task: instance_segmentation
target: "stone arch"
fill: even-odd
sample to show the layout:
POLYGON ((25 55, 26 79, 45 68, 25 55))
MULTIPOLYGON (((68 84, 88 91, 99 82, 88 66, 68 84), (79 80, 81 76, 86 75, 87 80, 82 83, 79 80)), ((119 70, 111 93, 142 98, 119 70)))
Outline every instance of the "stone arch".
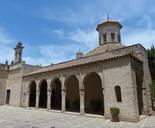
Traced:
POLYGON ((29 98, 29 107, 35 107, 36 99, 36 86, 37 86, 35 81, 33 80, 32 80, 29 85, 29 93, 30 91, 29 98))
POLYGON ((80 111, 80 102, 79 87, 79 83, 78 78, 74 75, 69 76, 65 81, 66 95, 66 107, 67 111, 71 111, 78 112, 80 111))
POLYGON ((40 81, 39 86, 40 95, 39 96, 39 107, 42 108, 47 108, 47 82, 44 78, 44 80, 40 81))
POLYGON ((52 90, 51 97, 51 108, 54 109, 61 110, 61 98, 62 100, 61 91, 61 86, 62 88, 61 80, 57 77, 52 80, 50 86, 51 84, 51 92, 52 90))
POLYGON ((86 74, 83 81, 84 85, 85 93, 85 111, 86 113, 101 114, 103 115, 104 113, 104 104, 102 88, 102 82, 101 78, 98 73, 94 72, 93 72, 86 74))

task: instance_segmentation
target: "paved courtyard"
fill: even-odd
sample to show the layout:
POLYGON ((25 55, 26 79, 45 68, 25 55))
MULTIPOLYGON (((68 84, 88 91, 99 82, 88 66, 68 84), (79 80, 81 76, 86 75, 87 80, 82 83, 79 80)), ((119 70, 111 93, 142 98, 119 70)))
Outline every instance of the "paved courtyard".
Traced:
POLYGON ((53 111, 55 112, 37 109, 23 108, 14 107, 6 106, 0 106, 0 128, 155 128, 155 116, 146 117, 137 123, 121 122, 117 123, 113 123, 109 120, 104 119, 100 118, 89 117, 87 116, 83 116, 72 114, 62 114, 64 113, 53 111))

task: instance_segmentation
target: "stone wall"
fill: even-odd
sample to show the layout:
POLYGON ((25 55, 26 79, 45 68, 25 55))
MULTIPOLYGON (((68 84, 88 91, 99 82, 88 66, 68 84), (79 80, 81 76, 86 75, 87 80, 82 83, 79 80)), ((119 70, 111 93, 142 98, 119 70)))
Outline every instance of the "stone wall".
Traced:
POLYGON ((1 68, 0 73, 0 105, 3 105, 5 103, 6 89, 7 81, 8 75, 8 71, 6 70, 2 70, 1 68))
POLYGON ((28 65, 23 62, 21 63, 20 63, 13 65, 10 66, 9 71, 8 79, 7 84, 7 89, 10 89, 11 90, 10 97, 10 105, 15 106, 21 106, 21 101, 22 103, 21 98, 22 91, 23 75, 24 75, 33 71, 39 68, 39 67, 31 65, 28 65))
POLYGON ((114 52, 119 52, 117 53, 122 52, 133 52, 133 55, 143 62, 143 70, 144 74, 143 79, 143 88, 146 88, 146 100, 148 101, 149 111, 151 111, 152 110, 151 105, 151 97, 150 92, 149 85, 151 82, 151 78, 148 62, 148 58, 147 51, 141 44, 137 44, 135 45, 134 45, 118 49, 113 51, 114 52))
POLYGON ((22 78, 22 74, 21 69, 22 65, 20 64, 16 64, 18 65, 11 65, 9 71, 8 79, 7 84, 7 90, 8 88, 11 92, 10 93, 10 100, 9 105, 14 106, 20 106, 20 98, 21 92, 22 78))
MULTIPOLYGON (((133 52, 134 58, 130 56, 119 58, 113 60, 109 60, 101 62, 88 64, 81 66, 74 67, 51 71, 24 77, 24 80, 22 96, 22 105, 25 106, 26 100, 26 93, 28 90, 29 83, 33 80, 37 81, 37 85, 39 85, 39 82, 45 79, 49 81, 51 81, 56 77, 65 79, 72 75, 74 75, 78 78, 79 82, 79 89, 84 89, 83 80, 86 75, 92 72, 95 72, 99 74, 101 78, 104 98, 103 100, 104 102, 105 118, 110 118, 111 117, 110 112, 110 107, 116 107, 120 108, 120 118, 121 120, 137 122, 139 119, 138 101, 137 94, 137 87, 136 76, 137 72, 141 71, 140 75, 143 77, 142 86, 144 88, 146 88, 146 92, 142 94, 146 94, 147 95, 143 97, 143 100, 145 105, 144 112, 146 112, 150 103, 149 83, 151 80, 148 64, 147 53, 145 49, 139 44, 138 45, 128 46, 130 47, 121 48, 117 50, 113 50, 112 52, 117 53, 122 52, 126 53, 127 52, 133 52), (117 102, 115 93, 114 88, 117 85, 121 87, 122 97, 122 102, 117 102), (135 59, 138 58, 139 60, 135 59), (149 102, 144 102, 147 101, 149 102)), ((64 89, 65 85, 62 85, 62 89, 64 89)))
MULTIPOLYGON (((110 107, 116 107, 120 108, 120 119, 122 120, 131 121, 135 122, 139 120, 139 116, 138 109, 137 101, 136 92, 133 81, 132 70, 130 61, 131 57, 122 57, 124 58, 120 58, 112 60, 96 63, 88 64, 83 66, 71 68, 64 69, 56 71, 33 75, 34 76, 28 76, 24 77, 23 91, 23 95, 22 96, 24 102, 26 99, 25 95, 28 89, 29 83, 33 80, 38 81, 37 84, 43 79, 50 80, 54 79, 55 77, 62 78, 60 77, 68 78, 68 76, 73 75, 77 76, 78 79, 79 74, 83 74, 83 77, 92 72, 95 72, 99 74, 103 74, 104 75, 100 75, 102 83, 102 88, 100 89, 104 88, 104 99, 105 116, 106 118, 110 118, 110 107), (116 98, 114 90, 114 86, 115 86, 118 85, 121 87, 122 97, 122 102, 116 102, 116 98)), ((81 82, 83 85, 83 78, 80 82, 79 80, 79 88, 84 88, 84 85, 81 86, 81 82)), ((23 105, 24 106, 25 105, 23 101, 23 105)))
POLYGON ((137 101, 135 96, 134 93, 134 86, 132 78, 132 71, 130 63, 129 58, 124 58, 120 59, 114 61, 116 62, 113 64, 109 64, 109 67, 103 70, 104 76, 104 80, 105 88, 104 92, 105 106, 105 116, 106 118, 110 118, 111 117, 110 112, 110 107, 116 107, 120 109, 120 119, 123 120, 129 121, 133 121, 135 122, 139 120, 139 115, 137 109, 138 109, 137 105, 137 101), (116 86, 120 86, 121 90, 122 100, 122 102, 117 102, 114 88, 116 86), (113 65, 113 67, 111 66, 113 65))

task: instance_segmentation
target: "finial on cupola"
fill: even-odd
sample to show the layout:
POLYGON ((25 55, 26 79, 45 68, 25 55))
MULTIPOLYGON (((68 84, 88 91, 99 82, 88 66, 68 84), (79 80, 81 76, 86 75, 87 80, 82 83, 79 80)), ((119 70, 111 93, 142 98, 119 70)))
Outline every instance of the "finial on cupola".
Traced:
POLYGON ((15 50, 14 59, 14 63, 18 63, 22 61, 22 52, 24 47, 21 41, 20 40, 14 49, 15 50))

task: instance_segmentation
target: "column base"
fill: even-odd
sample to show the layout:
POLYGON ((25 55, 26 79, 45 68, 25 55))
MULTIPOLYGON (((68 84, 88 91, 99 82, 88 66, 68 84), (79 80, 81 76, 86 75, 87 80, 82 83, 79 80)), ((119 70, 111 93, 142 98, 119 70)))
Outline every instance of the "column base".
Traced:
POLYGON ((39 109, 39 107, 35 107, 35 109, 39 109))
POLYGON ((66 110, 61 110, 62 113, 66 112, 66 110))
POLYGON ((50 109, 52 108, 47 108, 48 111, 52 110, 50 109))
POLYGON ((82 117, 85 113, 86 112, 80 112, 80 114, 82 117))

